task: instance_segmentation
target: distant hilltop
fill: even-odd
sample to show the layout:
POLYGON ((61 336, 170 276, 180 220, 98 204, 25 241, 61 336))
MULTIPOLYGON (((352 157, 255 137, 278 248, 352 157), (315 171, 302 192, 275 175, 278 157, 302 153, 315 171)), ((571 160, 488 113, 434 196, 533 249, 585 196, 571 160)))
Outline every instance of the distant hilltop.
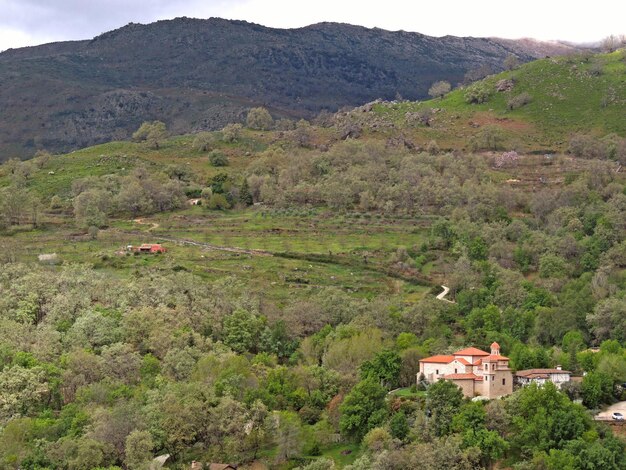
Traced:
POLYGON ((274 29, 242 21, 179 18, 145 25, 133 23, 90 40, 55 43, 6 51, 0 54, 0 109, 0 159, 31 155, 40 147, 52 151, 66 151, 116 139, 126 139, 143 121, 158 119, 166 122, 174 133, 218 128, 229 122, 240 121, 251 106, 264 105, 279 117, 309 117, 323 109, 333 111, 345 105, 358 105, 378 98, 393 99, 398 96, 410 99, 426 98, 429 86, 436 80, 447 80, 453 84, 461 82, 468 71, 482 69, 500 71, 505 57, 513 55, 523 62, 547 55, 564 54, 575 48, 570 45, 530 40, 515 41, 493 38, 433 37, 402 31, 395 32, 336 23, 321 23, 298 29, 274 29))

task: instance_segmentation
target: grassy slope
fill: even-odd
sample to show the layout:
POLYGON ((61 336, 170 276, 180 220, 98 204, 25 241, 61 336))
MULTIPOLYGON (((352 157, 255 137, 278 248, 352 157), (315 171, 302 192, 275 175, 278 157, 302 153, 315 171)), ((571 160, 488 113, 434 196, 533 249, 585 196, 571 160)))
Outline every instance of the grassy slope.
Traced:
MULTIPOLYGON (((16 231, 0 238, 1 245, 19 260, 34 261, 39 252, 58 252, 63 260, 88 262, 124 275, 144 266, 155 264, 167 269, 173 266, 191 271, 209 279, 232 275, 242 278, 258 289, 266 291, 279 302, 296 292, 304 296, 312 294, 320 287, 335 286, 364 297, 382 293, 399 294, 409 301, 420 299, 429 290, 426 286, 389 276, 385 270, 398 247, 419 247, 428 234, 429 221, 362 214, 339 215, 324 211, 273 211, 262 208, 227 212, 212 212, 196 207, 145 219, 160 224, 155 229, 126 220, 113 220, 109 230, 100 232, 98 240, 89 240, 73 227, 72 220, 62 215, 48 215, 45 229, 31 232, 16 231), (120 257, 113 254, 128 243, 158 241, 159 237, 182 238, 215 245, 265 250, 279 256, 260 257, 165 242, 172 250, 162 258, 120 257)), ((469 106, 463 99, 463 90, 455 90, 442 100, 419 103, 406 102, 375 106, 374 113, 395 121, 402 130, 420 143, 436 138, 442 147, 461 148, 478 129, 468 123, 495 123, 520 140, 531 150, 563 145, 569 133, 579 130, 593 130, 599 134, 614 131, 625 134, 626 121, 618 116, 626 103, 626 67, 619 54, 597 56, 587 63, 565 58, 541 60, 486 79, 491 88, 499 79, 516 77, 514 93, 529 92, 535 101, 513 112, 506 109, 507 95, 494 92, 489 103, 469 106), (431 127, 407 128, 404 115, 425 106, 440 108, 431 127), (604 65, 602 76, 590 76, 591 62, 600 60, 604 65), (610 88, 615 99, 603 109, 599 104, 610 88)), ((187 165, 199 181, 205 181, 218 172, 238 174, 257 159, 260 153, 274 145, 279 133, 246 131, 235 145, 222 142, 216 132, 217 145, 229 158, 230 166, 217 169, 208 164, 206 153, 193 149, 194 136, 178 136, 165 141, 157 152, 131 142, 113 142, 54 157, 41 169, 36 169, 25 184, 47 201, 55 194, 69 198, 72 180, 90 175, 127 174, 141 164, 157 170, 172 165, 187 165)), ((551 184, 563 184, 565 172, 580 173, 589 162, 563 159, 551 167, 530 158, 513 171, 491 171, 492 179, 506 185, 509 178, 533 191, 541 178, 551 184)), ((429 261, 420 270, 434 285, 441 280, 444 260, 429 261)), ((327 140, 329 129, 316 129, 316 140, 327 140)), ((365 135, 366 139, 386 138, 385 131, 365 135)), ((9 180, 0 167, 0 186, 8 185, 9 180)))
POLYGON ((414 112, 422 108, 438 108, 431 128, 419 128, 416 132, 417 141, 424 142, 435 138, 443 147, 463 148, 467 139, 477 132, 479 125, 492 124, 500 126, 509 134, 511 143, 520 144, 528 151, 546 149, 565 150, 569 136, 576 132, 590 133, 602 136, 613 132, 626 137, 626 119, 624 113, 626 102, 626 64, 623 51, 590 57, 565 57, 539 60, 523 65, 519 69, 487 77, 484 81, 492 92, 489 100, 482 104, 469 104, 465 101, 463 88, 456 89, 443 98, 420 103, 404 102, 391 105, 383 104, 373 107, 376 113, 389 119, 401 127, 406 125, 404 117, 407 112, 414 112), (506 103, 509 99, 524 92, 531 94, 532 102, 516 110, 509 110, 506 103), (495 92, 495 84, 501 79, 512 79, 516 82, 511 92, 495 92), (603 72, 597 76, 592 72, 599 69, 603 72))

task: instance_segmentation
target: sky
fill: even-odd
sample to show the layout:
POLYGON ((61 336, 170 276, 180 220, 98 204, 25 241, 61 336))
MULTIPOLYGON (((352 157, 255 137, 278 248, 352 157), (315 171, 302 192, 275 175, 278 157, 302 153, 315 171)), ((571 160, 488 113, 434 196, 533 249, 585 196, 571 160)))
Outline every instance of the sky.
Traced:
POLYGON ((575 42, 588 42, 597 41, 611 34, 626 34, 626 3, 622 0, 597 0, 593 2, 570 0, 527 0, 520 2, 453 0, 437 1, 411 0, 264 0, 0 0, 0 51, 7 49, 65 40, 88 39, 131 22, 144 23, 183 16, 199 18, 217 17, 244 20, 272 27, 294 28, 324 21, 340 22, 393 30, 403 30, 437 36, 449 35, 515 38, 530 37, 543 40, 565 40, 575 42))

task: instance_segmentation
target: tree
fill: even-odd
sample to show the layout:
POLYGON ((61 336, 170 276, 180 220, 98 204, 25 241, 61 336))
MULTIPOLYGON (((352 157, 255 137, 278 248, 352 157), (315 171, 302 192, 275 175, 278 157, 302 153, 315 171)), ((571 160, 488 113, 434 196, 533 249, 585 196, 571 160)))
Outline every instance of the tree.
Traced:
POLYGON ((505 59, 503 63, 505 69, 508 70, 513 70, 519 67, 519 61, 518 57, 513 54, 509 54, 505 59))
POLYGON ((470 448, 475 447, 481 450, 481 459, 484 466, 488 467, 491 462, 501 457, 508 447, 508 443, 503 439, 499 433, 494 430, 488 430, 486 426, 486 410, 482 403, 478 402, 472 402, 464 405, 459 412, 453 419, 453 426, 456 431, 461 433, 463 438, 463 448, 470 448))
POLYGON ((399 375, 401 368, 401 358, 397 352, 389 350, 385 350, 376 354, 373 359, 365 362, 361 365, 361 375, 363 379, 370 378, 376 380, 384 387, 391 388, 397 385, 399 375))
POLYGON ((389 423, 390 430, 393 437, 397 439, 404 440, 407 436, 410 430, 407 418, 404 412, 401 411, 394 414, 391 419, 389 423))
POLYGON ((239 189, 239 202, 246 206, 249 206, 253 204, 253 198, 249 186, 247 178, 244 177, 241 185, 239 189))
POLYGON ((606 52, 610 53, 615 51, 622 43, 619 36, 613 35, 609 35, 602 40, 602 49, 606 52))
POLYGON ((127 436, 125 443, 125 462, 129 470, 147 470, 153 457, 152 451, 154 447, 154 444, 150 432, 135 430, 127 436))
POLYGON ((159 149, 161 142, 167 138, 167 129, 165 123, 158 121, 153 121, 151 122, 144 122, 135 133, 133 133, 132 137, 135 142, 145 142, 150 149, 159 149))
POLYGON ((11 186, 0 190, 0 229, 3 225, 9 227, 32 222, 35 227, 37 225, 40 208, 40 200, 26 190, 11 186))
POLYGON ((229 143, 236 142, 240 137, 243 126, 238 123, 230 123, 223 128, 221 132, 222 132, 222 141, 229 143))
POLYGON ((40 409, 46 398, 49 397, 50 387, 47 380, 45 371, 40 367, 25 368, 15 365, 15 366, 4 368, 0 373, 0 425, 5 425, 10 419, 21 416, 26 416, 40 409))
POLYGON ((392 441, 392 435, 385 429, 381 427, 377 427, 372 429, 364 436, 363 441, 367 448, 369 450, 373 453, 376 453, 391 447, 392 441))
POLYGON ((548 451, 553 448, 560 449, 564 447, 568 441, 581 437, 590 426, 590 419, 582 406, 572 403, 566 395, 560 392, 552 382, 548 382, 542 386, 532 384, 523 388, 514 394, 507 402, 508 408, 512 422, 512 446, 518 450, 531 454, 537 451, 548 451))
POLYGON ((340 407, 341 415, 340 422, 340 426, 342 433, 360 439, 370 430, 382 423, 387 413, 385 405, 386 390, 375 380, 368 378, 356 384, 349 394, 345 398, 340 407))
POLYGON ((122 211, 129 212, 134 217, 135 217, 142 213, 150 212, 153 208, 152 203, 144 187, 138 179, 131 178, 120 190, 116 198, 117 207, 122 211))
POLYGON ((103 190, 97 189, 91 189, 80 193, 73 201, 75 220, 80 227, 86 228, 93 226, 100 228, 106 226, 108 213, 110 209, 111 195, 103 190))
POLYGON ((196 135, 192 144, 193 148, 201 152, 205 152, 211 150, 212 147, 215 141, 215 137, 213 133, 209 132, 201 132, 196 135))
POLYGON ((451 86, 449 82, 445 81, 437 81, 432 84, 428 91, 429 96, 434 98, 438 97, 441 99, 451 90, 451 86))
POLYGON ((255 351, 263 323, 261 319, 255 315, 243 309, 238 309, 230 315, 224 319, 223 330, 223 340, 225 344, 235 351, 240 352, 255 351))
POLYGON ((214 210, 225 210, 230 208, 231 206, 224 194, 215 193, 210 196, 207 205, 209 209, 214 210))
POLYGON ((266 108, 262 107, 258 107, 256 108, 251 108, 248 113, 246 121, 248 127, 252 129, 259 130, 270 130, 273 126, 274 122, 269 112, 266 108))
POLYGON ((463 393, 459 387, 450 381, 446 380, 439 380, 428 387, 425 407, 431 418, 434 434, 439 436, 449 435, 453 428, 452 421, 454 415, 458 412, 463 400, 463 393))
POLYGON ((296 413, 288 411, 278 412, 274 415, 275 425, 275 440, 277 447, 277 461, 283 461, 289 459, 299 454, 301 450, 303 442, 302 430, 300 421, 296 413))
POLYGON ((267 408, 260 400, 256 400, 250 407, 248 414, 248 421, 244 443, 245 448, 248 452, 252 452, 251 459, 256 459, 259 452, 267 442, 267 441, 270 436, 270 431, 266 425, 266 421, 269 413, 267 408))
POLYGON ((501 150, 505 139, 505 135, 501 127, 494 125, 485 126, 473 136, 470 141, 470 145, 473 150, 479 150, 483 149, 492 150, 501 150))
POLYGON ((583 404, 590 409, 597 409, 601 403, 610 403, 612 399, 613 385, 613 381, 610 376, 602 372, 588 372, 583 379, 581 389, 581 393, 583 400, 583 404))
POLYGON ((614 339, 622 342, 626 341, 626 298, 611 297, 600 302, 596 305, 592 313, 587 314, 586 319, 596 340, 600 341, 608 339, 614 339))

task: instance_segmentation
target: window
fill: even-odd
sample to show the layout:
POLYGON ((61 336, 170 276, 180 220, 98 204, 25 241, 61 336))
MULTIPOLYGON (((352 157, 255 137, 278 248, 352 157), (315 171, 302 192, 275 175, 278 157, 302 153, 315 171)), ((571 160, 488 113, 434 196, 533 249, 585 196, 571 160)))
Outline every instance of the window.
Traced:
POLYGON ((506 380, 504 377, 502 380, 502 384, 503 386, 506 385, 506 380))
POLYGON ((458 373, 457 368, 454 369, 455 374, 458 373))
POLYGON ((436 374, 438 375, 439 374, 439 370, 437 368, 436 370, 436 374))
POLYGON ((496 366, 496 365, 494 362, 492 365, 492 370, 495 370, 496 366))
POLYGON ((492 382, 493 381, 495 380, 495 376, 490 377, 492 378, 492 382))
POLYGON ((484 370, 487 371, 488 371, 488 364, 485 364, 484 366, 484 370))

